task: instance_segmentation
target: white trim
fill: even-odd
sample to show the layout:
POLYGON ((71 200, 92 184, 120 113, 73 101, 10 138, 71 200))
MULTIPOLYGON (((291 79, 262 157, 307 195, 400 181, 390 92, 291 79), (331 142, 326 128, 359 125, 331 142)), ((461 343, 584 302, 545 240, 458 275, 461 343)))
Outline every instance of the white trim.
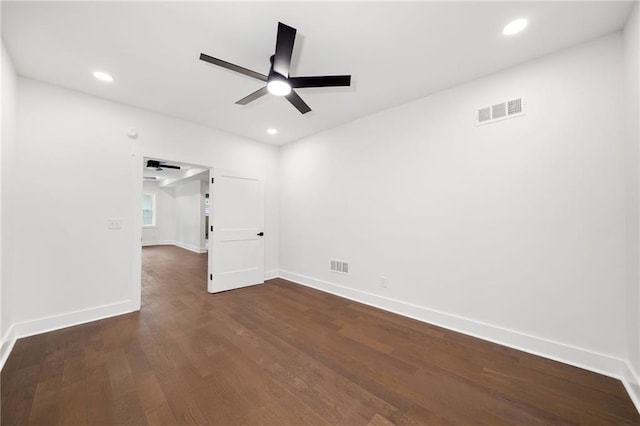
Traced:
POLYGON ((161 241, 143 241, 140 245, 144 247, 147 246, 168 245, 175 245, 175 242, 173 241, 167 240, 163 240, 161 241))
POLYGON ((106 305, 45 317, 13 324, 15 338, 17 339, 82 324, 133 312, 137 310, 135 304, 128 300, 106 305))
POLYGON ((36 319, 27 321, 14 323, 4 335, 0 343, 0 370, 3 368, 12 350, 17 339, 95 321, 119 315, 130 313, 139 310, 139 306, 133 301, 128 300, 110 304, 36 319))
POLYGON ((279 271, 276 269, 272 269, 274 270, 269 270, 264 272, 264 278, 265 282, 267 280, 274 279, 279 277, 279 271))
POLYGON ((626 368, 622 375, 621 380, 624 386, 636 408, 640 413, 640 376, 635 370, 629 362, 625 362, 625 366, 626 368))
POLYGON ((136 154, 135 143, 132 148, 131 164, 133 180, 131 188, 131 203, 133 222, 133 230, 132 265, 131 300, 136 305, 138 310, 141 308, 142 292, 142 247, 141 243, 143 230, 142 225, 142 215, 139 213, 142 209, 142 198, 140 195, 144 190, 143 179, 144 157, 140 156, 136 154))
POLYGON ((299 284, 411 318, 502 345, 608 376, 622 381, 636 407, 640 412, 638 376, 626 361, 615 357, 532 335, 463 317, 442 312, 410 303, 332 283, 289 271, 280 270, 280 277, 299 284))
POLYGON ((192 245, 184 243, 178 242, 177 241, 173 243, 173 244, 178 247, 191 251, 198 254, 207 253, 208 251, 206 247, 199 247, 192 245))
POLYGON ((190 244, 183 243, 176 241, 142 241, 142 247, 159 246, 174 246, 178 247, 200 254, 205 253, 210 250, 205 247, 197 247, 190 244))
POLYGON ((12 324, 9 328, 5 334, 0 340, 0 372, 5 364, 15 344, 16 340, 14 329, 14 325, 12 324))
POLYGON ((167 245, 172 245, 200 254, 208 252, 207 247, 199 247, 188 244, 175 241, 170 241, 148 241, 140 243, 144 247, 150 246, 167 245))

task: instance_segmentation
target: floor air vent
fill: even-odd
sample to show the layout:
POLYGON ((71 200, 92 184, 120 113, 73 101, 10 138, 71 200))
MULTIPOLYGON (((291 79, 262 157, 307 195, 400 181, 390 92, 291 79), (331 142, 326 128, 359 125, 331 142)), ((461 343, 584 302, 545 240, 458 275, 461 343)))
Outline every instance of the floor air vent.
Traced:
POLYGON ((523 108, 523 103, 521 98, 516 99, 499 103, 478 109, 476 113, 476 125, 481 125, 519 116, 524 115, 523 108))

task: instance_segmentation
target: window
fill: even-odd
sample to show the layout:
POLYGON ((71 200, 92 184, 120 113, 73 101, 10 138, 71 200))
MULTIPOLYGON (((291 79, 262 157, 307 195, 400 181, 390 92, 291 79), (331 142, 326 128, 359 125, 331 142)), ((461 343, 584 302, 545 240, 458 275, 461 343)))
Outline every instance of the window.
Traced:
POLYGON ((156 226, 156 195, 153 193, 143 193, 142 217, 142 221, 143 227, 151 227, 156 226))

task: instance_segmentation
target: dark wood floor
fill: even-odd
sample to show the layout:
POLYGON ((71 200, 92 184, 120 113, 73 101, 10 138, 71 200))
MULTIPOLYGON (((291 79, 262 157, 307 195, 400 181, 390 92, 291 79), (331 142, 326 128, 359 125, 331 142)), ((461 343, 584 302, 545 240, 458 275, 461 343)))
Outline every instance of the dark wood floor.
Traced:
POLYGON ((640 418, 619 381, 429 325, 277 279, 263 285, 212 295, 206 293, 206 255, 197 255, 178 248, 165 246, 143 249, 143 308, 139 312, 19 340, 2 372, 2 425, 25 424, 63 424, 142 425, 146 424, 291 425, 315 424, 348 425, 432 424, 639 424, 640 418))

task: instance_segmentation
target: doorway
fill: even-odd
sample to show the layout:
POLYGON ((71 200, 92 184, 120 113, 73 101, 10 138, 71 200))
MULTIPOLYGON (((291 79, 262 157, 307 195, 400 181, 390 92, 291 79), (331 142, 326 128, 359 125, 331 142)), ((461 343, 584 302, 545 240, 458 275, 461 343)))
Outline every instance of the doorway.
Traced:
POLYGON ((143 256, 143 247, 158 247, 169 246, 201 256, 206 262, 198 276, 206 275, 206 290, 211 294, 264 283, 264 179, 251 173, 237 172, 189 163, 184 160, 169 160, 165 157, 134 153, 132 157, 134 170, 133 203, 136 219, 134 237, 134 251, 132 299, 140 307, 142 302, 143 256), (174 227, 162 230, 162 223, 172 223, 163 219, 163 200, 169 191, 174 198, 185 193, 193 194, 197 191, 195 181, 199 181, 200 190, 198 194, 200 206, 196 206, 199 219, 188 226, 176 218, 179 207, 174 207, 174 227), (198 240, 190 239, 186 241, 182 238, 185 234, 198 236, 198 240))
POLYGON ((197 278, 200 288, 206 291, 209 272, 208 267, 208 226, 210 209, 209 196, 210 168, 206 166, 156 158, 144 157, 142 167, 142 224, 141 228, 142 264, 143 281, 147 282, 152 281, 158 270, 169 271, 177 275, 181 264, 188 265, 202 264, 201 272, 197 278), (162 266, 157 266, 160 262, 158 258, 162 259, 162 266))

